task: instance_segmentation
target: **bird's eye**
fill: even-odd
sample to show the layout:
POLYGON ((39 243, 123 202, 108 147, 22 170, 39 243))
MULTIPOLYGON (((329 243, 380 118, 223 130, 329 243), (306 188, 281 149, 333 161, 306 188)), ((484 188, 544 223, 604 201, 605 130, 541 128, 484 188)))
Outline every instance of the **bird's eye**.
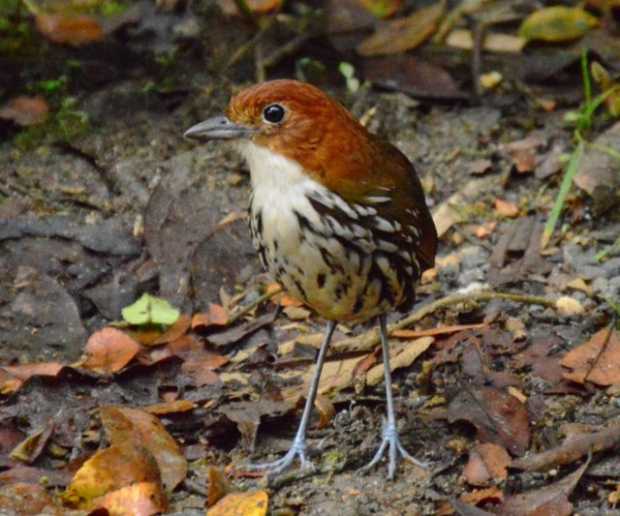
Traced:
POLYGON ((264 109, 263 113, 263 117, 266 122, 274 124, 280 123, 283 119, 285 114, 285 110, 281 105, 277 104, 271 104, 264 109))

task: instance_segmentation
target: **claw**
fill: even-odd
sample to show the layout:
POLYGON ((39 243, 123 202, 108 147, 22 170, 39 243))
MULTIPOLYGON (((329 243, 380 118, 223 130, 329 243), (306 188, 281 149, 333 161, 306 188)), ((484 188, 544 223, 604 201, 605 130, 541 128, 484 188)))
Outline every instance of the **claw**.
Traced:
POLYGON ((296 457, 298 457, 300 462, 300 469, 314 471, 316 466, 306 457, 306 445, 305 440, 298 440, 296 439, 286 454, 281 458, 271 462, 256 464, 248 464, 245 468, 251 471, 263 471, 269 474, 277 475, 290 467, 294 462, 296 457))
POLYGON ((360 471, 364 472, 370 469, 380 461, 384 454, 389 445, 388 454, 388 479, 392 480, 394 477, 399 456, 422 468, 427 469, 429 465, 414 458, 402 445, 397 431, 395 425, 388 424, 384 426, 382 441, 377 451, 371 460, 366 466, 362 467, 360 471))

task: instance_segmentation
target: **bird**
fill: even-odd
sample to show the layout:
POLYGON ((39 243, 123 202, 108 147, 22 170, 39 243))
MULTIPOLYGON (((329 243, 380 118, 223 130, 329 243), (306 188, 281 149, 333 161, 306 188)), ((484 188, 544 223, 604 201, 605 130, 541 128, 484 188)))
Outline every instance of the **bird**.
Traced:
POLYGON ((246 87, 230 99, 225 115, 210 118, 189 128, 183 136, 194 141, 229 140, 249 165, 251 184, 249 216, 252 241, 263 265, 288 293, 302 301, 327 321, 325 335, 317 355, 316 364, 297 431, 289 451, 276 461, 248 466, 274 476, 291 467, 298 458, 302 469, 314 469, 307 452, 306 433, 328 347, 338 323, 357 324, 377 319, 382 347, 386 401, 386 411, 379 448, 363 471, 372 468, 387 454, 389 479, 394 478, 398 460, 406 459, 424 468, 426 464, 414 458, 402 445, 396 425, 388 347, 387 315, 396 310, 405 311, 412 307, 415 297, 414 288, 423 271, 433 267, 437 248, 437 233, 420 180, 413 165, 405 155, 392 144, 371 133, 355 119, 343 105, 317 87, 310 84, 288 79, 276 79, 246 87))

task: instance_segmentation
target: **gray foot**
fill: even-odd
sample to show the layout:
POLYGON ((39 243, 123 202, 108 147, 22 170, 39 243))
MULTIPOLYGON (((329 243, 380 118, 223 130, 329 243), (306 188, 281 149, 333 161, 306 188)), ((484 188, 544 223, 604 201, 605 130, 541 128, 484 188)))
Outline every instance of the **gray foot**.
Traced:
POLYGON ((258 464, 249 464, 245 467, 249 470, 262 471, 272 475, 277 475, 290 467, 298 456, 301 470, 308 470, 313 471, 315 468, 313 464, 306 456, 306 445, 305 440, 301 440, 295 439, 291 447, 285 455, 276 461, 258 464))
POLYGON ((395 474, 397 462, 400 456, 405 459, 424 469, 428 467, 426 463, 419 461, 409 454, 402 445, 399 438, 398 432, 395 425, 384 425, 383 434, 381 445, 369 463, 360 470, 367 471, 378 463, 382 458, 387 448, 388 450, 388 479, 393 479, 395 474))

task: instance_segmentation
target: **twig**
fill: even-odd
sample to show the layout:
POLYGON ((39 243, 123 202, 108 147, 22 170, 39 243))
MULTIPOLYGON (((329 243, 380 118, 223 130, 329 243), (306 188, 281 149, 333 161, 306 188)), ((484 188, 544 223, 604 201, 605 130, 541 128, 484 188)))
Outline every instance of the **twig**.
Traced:
POLYGON ((245 54, 254 48, 259 41, 266 35, 276 20, 276 17, 270 17, 266 22, 251 39, 236 50, 221 71, 223 73, 242 59, 245 54))
POLYGON ((242 308, 234 314, 229 318, 228 322, 229 326, 245 315, 264 302, 270 299, 276 295, 282 292, 282 288, 278 287, 263 294, 256 299, 252 302, 242 308))
MULTIPOLYGON (((453 294, 437 300, 422 307, 394 324, 389 326, 388 331, 390 332, 408 327, 436 311, 449 306, 461 303, 482 302, 500 299, 525 304, 532 304, 553 307, 557 306, 555 301, 546 297, 490 291, 482 291, 471 294, 453 294)), ((372 350, 380 342, 378 329, 374 328, 366 333, 339 341, 333 344, 331 353, 342 353, 368 351, 372 350)))

